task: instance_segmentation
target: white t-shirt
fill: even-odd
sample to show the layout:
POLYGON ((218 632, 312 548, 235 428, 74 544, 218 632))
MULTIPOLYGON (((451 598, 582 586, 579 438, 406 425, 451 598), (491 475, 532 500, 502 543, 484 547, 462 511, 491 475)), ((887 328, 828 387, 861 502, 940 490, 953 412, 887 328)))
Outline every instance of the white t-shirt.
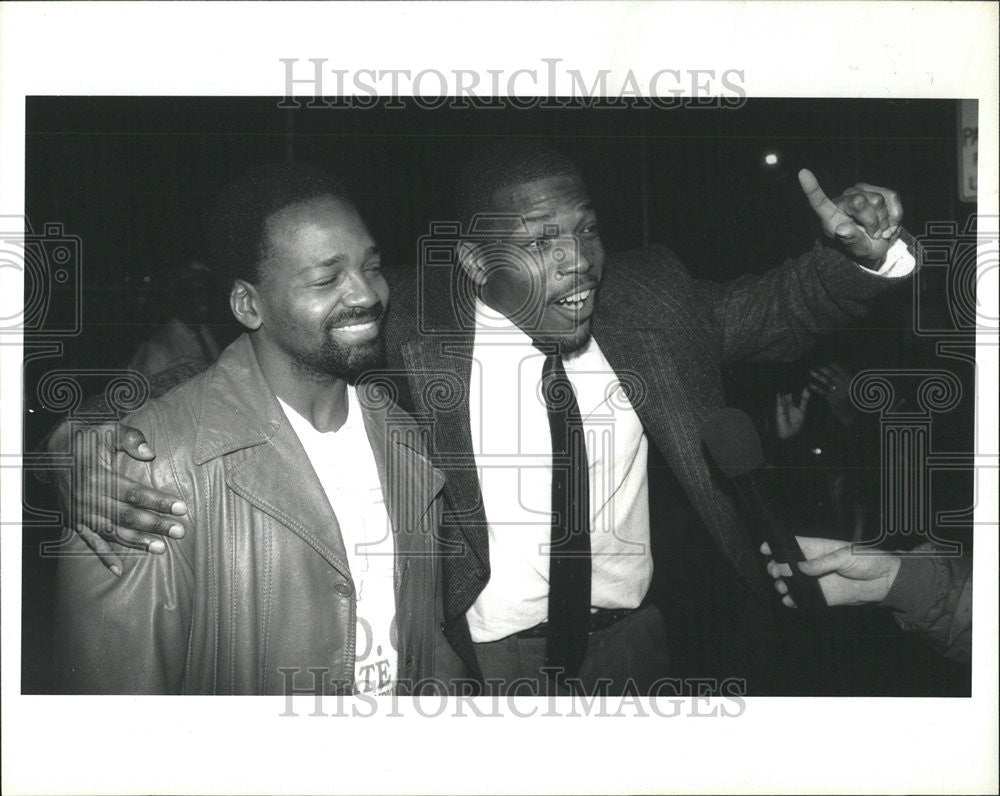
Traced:
POLYGON ((366 431, 355 389, 347 387, 348 418, 338 432, 318 432, 312 424, 279 398, 279 402, 301 442, 325 492, 339 524, 355 589, 357 609, 355 660, 356 691, 381 695, 393 693, 397 676, 397 641, 394 581, 394 541, 375 459, 366 431))
MULTIPOLYGON (((551 440, 547 411, 540 387, 544 355, 533 347, 529 336, 479 301, 470 390, 470 413, 472 440, 488 527, 491 578, 467 614, 473 641, 494 641, 546 621, 549 589, 549 547, 551 543, 551 440)), ((638 608, 652 580, 647 465, 648 441, 639 418, 593 337, 582 350, 562 359, 583 419, 589 470, 590 518, 592 567, 591 606, 597 608, 638 608)))

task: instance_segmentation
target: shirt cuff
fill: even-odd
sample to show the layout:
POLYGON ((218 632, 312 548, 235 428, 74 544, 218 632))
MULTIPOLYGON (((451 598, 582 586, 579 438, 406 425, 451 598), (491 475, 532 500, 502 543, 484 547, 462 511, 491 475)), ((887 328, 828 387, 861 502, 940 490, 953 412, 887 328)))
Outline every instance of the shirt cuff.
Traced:
POLYGON ((916 261, 902 235, 892 245, 888 250, 884 261, 880 268, 876 271, 867 270, 871 273, 887 278, 902 278, 910 275, 915 268, 916 261))

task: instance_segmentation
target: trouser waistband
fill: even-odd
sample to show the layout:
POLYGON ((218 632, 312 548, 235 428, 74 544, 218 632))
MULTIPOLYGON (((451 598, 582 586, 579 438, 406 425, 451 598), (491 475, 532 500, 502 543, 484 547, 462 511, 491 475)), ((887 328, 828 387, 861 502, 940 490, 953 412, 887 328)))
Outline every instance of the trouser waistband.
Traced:
MULTIPOLYGON (((609 609, 599 608, 591 613, 588 633, 592 633, 605 629, 634 613, 638 609, 609 609)), ((542 622, 537 625, 518 632, 512 635, 519 638, 542 638, 548 636, 548 622, 542 622)))

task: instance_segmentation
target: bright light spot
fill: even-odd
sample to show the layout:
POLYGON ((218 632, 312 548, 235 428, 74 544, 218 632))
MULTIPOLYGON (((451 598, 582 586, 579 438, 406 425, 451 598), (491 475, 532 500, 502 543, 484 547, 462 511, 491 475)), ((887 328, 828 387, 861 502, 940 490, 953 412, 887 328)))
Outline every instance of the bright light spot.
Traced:
POLYGON ((778 155, 774 152, 765 154, 764 160, 765 164, 769 166, 775 166, 778 162, 778 155))
POLYGON ((811 451, 814 455, 818 456, 822 454, 822 449, 818 447, 814 447, 811 451))

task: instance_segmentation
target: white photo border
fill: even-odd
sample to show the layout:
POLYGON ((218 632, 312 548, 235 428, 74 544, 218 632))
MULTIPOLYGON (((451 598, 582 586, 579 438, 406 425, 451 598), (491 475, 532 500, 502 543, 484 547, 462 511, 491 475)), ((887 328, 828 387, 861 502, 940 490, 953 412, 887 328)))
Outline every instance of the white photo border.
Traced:
MULTIPOLYGON (((749 699, 744 714, 731 720, 546 718, 447 719, 376 717, 367 722, 309 716, 304 702, 298 718, 280 717, 281 705, 273 698, 38 697, 20 695, 20 518, 21 347, 0 345, 2 425, 2 587, 3 788, 5 793, 633 792, 781 792, 978 793, 997 792, 997 470, 985 467, 978 475, 976 618, 971 699, 749 699)), ((283 95, 283 58, 322 58, 351 69, 370 67, 515 72, 555 57, 581 70, 609 69, 611 94, 628 73, 651 75, 661 69, 743 71, 742 85, 750 97, 891 97, 978 98, 980 105, 979 214, 997 215, 997 6, 991 3, 816 2, 682 3, 627 2, 419 3, 2 3, 0 14, 0 216, 24 215, 24 97, 32 95, 283 95)), ((998 387, 995 334, 979 339, 977 451, 996 453, 998 387)), ((0 318, 19 313, 24 298, 17 280, 4 273, 0 318)), ((996 317, 996 291, 983 292, 990 317, 996 317)))

